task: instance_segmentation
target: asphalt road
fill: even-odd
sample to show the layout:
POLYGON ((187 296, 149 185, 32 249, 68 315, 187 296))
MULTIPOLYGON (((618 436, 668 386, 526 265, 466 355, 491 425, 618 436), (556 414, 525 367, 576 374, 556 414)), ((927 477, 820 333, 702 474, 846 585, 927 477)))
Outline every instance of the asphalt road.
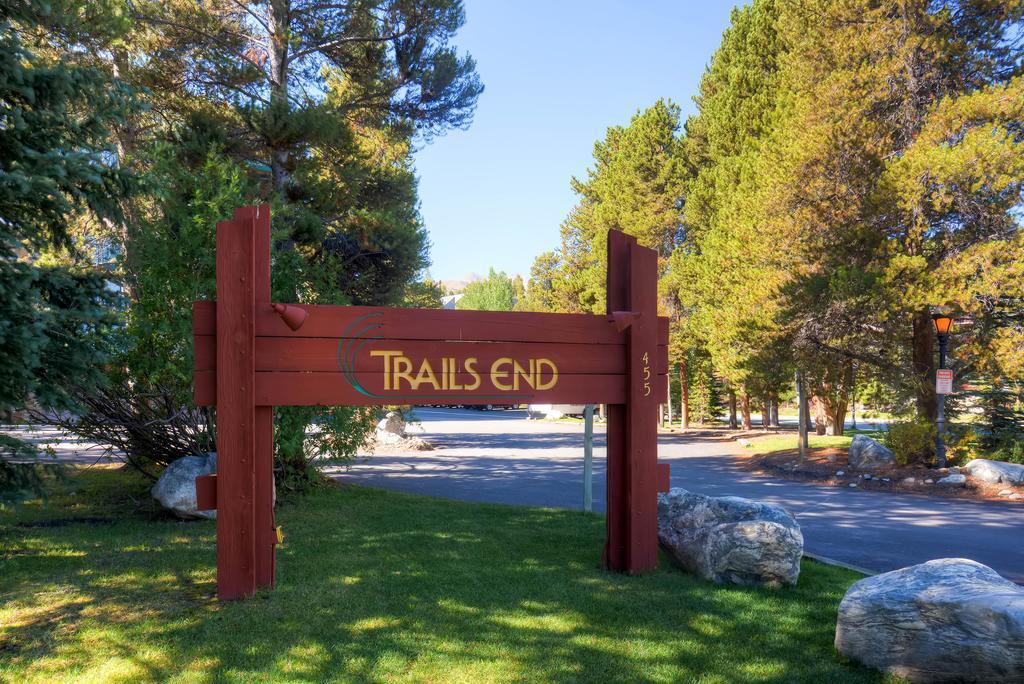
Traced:
MULTIPOLYGON (((782 504, 799 518, 808 552, 878 572, 942 557, 964 557, 980 561, 1020 584, 1024 582, 1024 505, 999 502, 982 502, 821 486, 754 475, 737 468, 729 456, 737 444, 711 435, 662 434, 659 438, 659 460, 671 463, 672 486, 716 496, 735 495, 782 504)), ((437 447, 434 451, 373 456, 336 476, 347 482, 462 500, 570 508, 582 507, 582 424, 525 420, 525 412, 418 408, 422 435, 437 447)), ((594 509, 603 512, 605 503, 604 437, 602 425, 595 427, 594 509)))

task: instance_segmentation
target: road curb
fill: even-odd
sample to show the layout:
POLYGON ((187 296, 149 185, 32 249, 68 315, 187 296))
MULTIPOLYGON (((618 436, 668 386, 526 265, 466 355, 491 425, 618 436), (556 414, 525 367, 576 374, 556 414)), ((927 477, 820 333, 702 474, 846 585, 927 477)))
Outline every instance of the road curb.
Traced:
POLYGON ((878 572, 840 561, 816 554, 811 553, 804 551, 803 557, 824 564, 844 568, 867 576, 871 576, 879 574, 878 572))

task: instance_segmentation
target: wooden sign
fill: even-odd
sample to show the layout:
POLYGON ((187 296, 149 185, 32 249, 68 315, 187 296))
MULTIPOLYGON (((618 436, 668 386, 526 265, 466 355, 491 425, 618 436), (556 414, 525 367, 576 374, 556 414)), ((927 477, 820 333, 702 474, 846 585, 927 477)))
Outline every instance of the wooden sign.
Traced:
POLYGON ((195 404, 217 407, 218 473, 196 481, 201 506, 217 509, 218 596, 223 600, 251 596, 258 586, 274 586, 277 536, 273 512, 273 407, 284 405, 339 405, 543 403, 608 404, 608 472, 607 539, 603 557, 607 568, 635 574, 655 567, 657 556, 657 490, 667 483, 667 467, 656 464, 657 406, 667 390, 668 320, 657 317, 655 253, 619 231, 608 234, 608 315, 493 312, 280 304, 270 302, 270 211, 265 205, 236 210, 234 219, 217 225, 217 300, 194 302, 195 404))
POLYGON ((951 394, 953 391, 952 387, 953 383, 953 372, 949 369, 936 369, 936 393, 939 395, 944 395, 951 394))

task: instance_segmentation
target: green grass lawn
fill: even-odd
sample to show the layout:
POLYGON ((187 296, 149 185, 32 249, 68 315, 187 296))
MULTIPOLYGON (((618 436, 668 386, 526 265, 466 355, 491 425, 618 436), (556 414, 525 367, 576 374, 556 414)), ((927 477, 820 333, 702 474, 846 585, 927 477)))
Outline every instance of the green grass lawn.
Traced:
MULTIPOLYGON (((798 439, 795 433, 760 436, 750 438, 751 445, 744 447, 753 454, 764 454, 790 450, 798 448, 798 439)), ((884 431, 856 429, 855 430, 846 430, 846 434, 842 436, 817 435, 809 434, 809 448, 813 449, 822 448, 848 448, 854 434, 863 434, 880 441, 884 435, 884 431)))
MULTIPOLYGON (((784 434, 750 438, 750 445, 744 447, 752 453, 763 454, 794 449, 798 448, 798 437, 794 434, 784 434)), ((809 447, 813 449, 818 448, 835 447, 848 448, 853 437, 849 435, 840 436, 816 435, 809 435, 809 447)))
POLYGON ((686 576, 662 559, 658 572, 630 578, 599 569, 604 519, 580 512, 470 504, 351 487, 327 489, 279 509, 287 539, 279 554, 279 587, 250 601, 221 604, 214 600, 214 523, 173 521, 153 509, 144 484, 117 471, 94 471, 74 478, 68 492, 0 514, 0 675, 2 681, 446 681, 694 681, 705 682, 780 681, 830 682, 879 681, 876 673, 841 662, 832 645, 837 604, 856 573, 805 561, 798 588, 778 590, 719 587, 686 576))

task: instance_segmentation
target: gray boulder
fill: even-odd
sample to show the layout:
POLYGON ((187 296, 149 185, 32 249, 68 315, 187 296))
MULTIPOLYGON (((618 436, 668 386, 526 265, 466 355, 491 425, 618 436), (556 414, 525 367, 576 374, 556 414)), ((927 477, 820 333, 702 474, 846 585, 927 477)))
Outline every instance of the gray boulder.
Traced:
POLYGON ((196 477, 216 473, 216 453, 208 453, 203 455, 191 455, 183 457, 169 464, 152 489, 152 496, 163 506, 182 518, 216 518, 216 510, 202 511, 197 509, 195 481, 196 477))
POLYGON ((972 477, 988 483, 1018 484, 1024 484, 1024 465, 1016 464, 985 459, 974 459, 961 469, 972 477))
POLYGON ((405 436, 406 424, 401 414, 394 411, 389 411, 382 420, 379 421, 375 430, 375 438, 379 443, 388 444, 394 444, 401 443, 405 436))
POLYGON ((960 473, 952 473, 938 480, 936 484, 950 487, 962 487, 966 486, 966 476, 960 473))
POLYGON ((803 537, 797 520, 782 507, 737 497, 711 497, 676 488, 658 495, 658 531, 660 543, 682 568, 703 578, 721 584, 780 586, 797 584, 803 550, 803 537))
POLYGON ((894 454, 887 447, 868 437, 859 434, 854 436, 848 451, 848 464, 852 469, 867 470, 892 466, 895 462, 894 454))
POLYGON ((374 440, 378 446, 393 447, 399 447, 406 450, 422 451, 433 450, 432 446, 419 437, 406 434, 407 425, 401 414, 391 410, 376 426, 374 434, 374 440))
POLYGON ((849 588, 840 605, 834 646, 842 654, 865 665, 919 682, 967 681, 971 682, 1024 681, 1024 588, 1002 577, 989 567, 968 559, 939 559, 860 580, 849 588))

